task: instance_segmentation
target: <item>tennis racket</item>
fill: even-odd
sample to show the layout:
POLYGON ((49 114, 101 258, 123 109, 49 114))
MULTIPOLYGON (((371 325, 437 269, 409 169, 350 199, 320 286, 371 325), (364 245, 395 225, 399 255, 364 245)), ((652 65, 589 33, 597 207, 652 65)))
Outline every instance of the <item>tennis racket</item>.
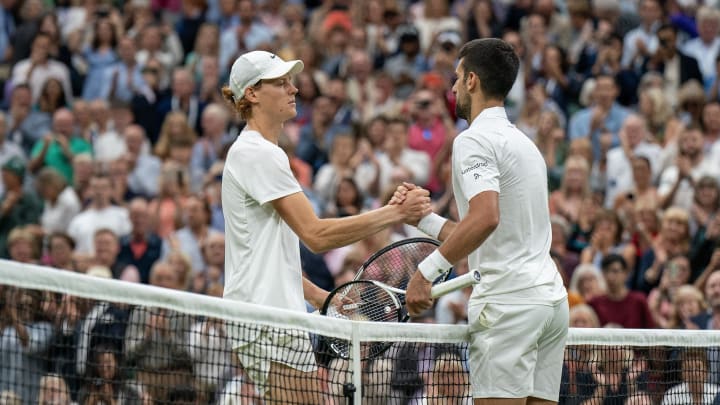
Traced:
MULTIPOLYGON (((358 270, 354 280, 373 280, 398 289, 404 290, 421 261, 431 254, 439 245, 438 241, 427 238, 409 238, 391 244, 372 255, 358 270)), ((438 278, 435 282, 442 282, 448 278, 450 270, 445 275, 438 278)))
MULTIPOLYGON (((324 316, 359 321, 390 322, 407 322, 410 317, 405 306, 405 290, 391 286, 375 280, 356 280, 344 284, 334 289, 327 298, 320 312, 324 316)), ((469 273, 451 280, 436 284, 431 289, 431 297, 435 298, 468 286, 476 284, 480 281, 480 273, 476 269, 469 273)), ((368 342, 361 345, 361 356, 363 360, 377 357, 387 350, 393 342, 368 342)), ((328 346, 336 355, 346 359, 349 358, 350 346, 349 341, 338 339, 331 339, 328 346)))

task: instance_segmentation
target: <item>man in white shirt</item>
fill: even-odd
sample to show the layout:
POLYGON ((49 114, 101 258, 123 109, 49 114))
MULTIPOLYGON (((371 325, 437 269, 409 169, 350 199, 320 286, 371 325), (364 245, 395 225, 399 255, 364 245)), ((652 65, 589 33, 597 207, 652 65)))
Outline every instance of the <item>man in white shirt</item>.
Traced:
POLYGON ((710 156, 706 157, 703 152, 703 133, 698 127, 690 127, 683 130, 678 139, 678 154, 675 164, 666 168, 662 173, 658 188, 658 195, 660 199, 660 205, 663 209, 672 206, 677 206, 689 211, 694 203, 694 184, 702 177, 708 175, 720 180, 720 168, 710 156))
POLYGON ((96 173, 91 177, 89 187, 92 201, 89 207, 73 218, 68 227, 68 233, 76 242, 75 253, 94 254, 94 235, 97 230, 103 228, 111 229, 119 238, 131 232, 131 225, 127 208, 111 205, 112 188, 110 179, 106 174, 96 173))
POLYGON ((62 86, 64 94, 68 103, 72 103, 73 95, 71 87, 69 69, 62 63, 49 58, 49 51, 52 41, 49 35, 41 32, 35 36, 32 44, 30 57, 20 61, 13 68, 11 77, 13 85, 24 84, 28 84, 31 90, 33 103, 37 103, 46 81, 51 78, 59 80, 62 86))
MULTIPOLYGON (((312 251, 319 252, 343 246, 368 237, 396 223, 417 220, 429 212, 429 193, 424 190, 411 191, 403 206, 389 205, 355 216, 319 220, 290 168, 288 157, 278 145, 284 122, 297 116, 295 97, 298 91, 291 77, 304 69, 301 61, 284 61, 277 55, 263 51, 254 51, 239 56, 232 66, 228 86, 223 88, 223 94, 247 124, 228 152, 222 178, 222 203, 225 221, 226 240, 225 299, 272 306, 300 312, 306 311, 305 300, 318 309, 329 294, 302 276, 300 258, 300 239, 312 251)), ((249 377, 269 403, 319 404, 321 395, 312 346, 306 333, 271 328, 238 331, 231 327, 228 332, 233 342, 233 348, 249 377)))
MULTIPOLYGON (((410 314, 415 315, 431 307, 430 289, 432 281, 449 270, 455 262, 467 255, 470 268, 480 270, 483 279, 472 291, 468 309, 468 323, 470 332, 469 363, 474 404, 538 404, 558 401, 564 349, 569 321, 567 294, 558 270, 549 253, 552 238, 548 204, 547 170, 544 159, 531 140, 508 120, 502 104, 516 77, 519 61, 511 46, 499 39, 481 39, 468 42, 460 51, 456 82, 452 88, 457 97, 456 114, 472 124, 454 139, 452 157, 452 182, 461 222, 454 223, 435 214, 424 216, 418 224, 418 229, 444 242, 422 262, 408 284, 406 300, 410 314)), ((397 203, 402 193, 396 193, 393 203, 397 203)))
POLYGON ((662 9, 657 0, 641 0, 639 8, 640 25, 626 34, 623 39, 623 54, 621 60, 622 67, 634 70, 639 70, 645 57, 654 54, 658 47, 658 39, 656 35, 656 31, 660 25, 662 14, 662 9))
POLYGON ((703 78, 703 87, 707 93, 716 78, 716 60, 720 50, 720 17, 720 10, 707 6, 703 6, 698 11, 696 17, 697 25, 699 36, 689 40, 683 45, 681 49, 686 55, 694 57, 697 61, 703 78))
POLYGON ((640 116, 633 114, 626 118, 619 133, 621 145, 610 149, 607 154, 606 177, 605 207, 611 209, 614 205, 616 197, 623 192, 628 191, 634 187, 633 171, 631 161, 632 157, 638 154, 648 158, 654 179, 656 176, 662 149, 658 144, 648 142, 649 136, 645 120, 640 116))

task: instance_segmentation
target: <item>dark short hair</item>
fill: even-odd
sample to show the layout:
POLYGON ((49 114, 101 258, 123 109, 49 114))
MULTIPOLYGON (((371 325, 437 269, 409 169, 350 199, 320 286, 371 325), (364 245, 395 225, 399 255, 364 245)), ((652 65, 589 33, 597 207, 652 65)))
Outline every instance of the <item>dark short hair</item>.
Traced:
POLYGON ((467 79, 468 74, 472 72, 478 76, 482 92, 486 97, 496 99, 504 99, 512 87, 517 77, 519 66, 519 59, 511 45, 500 39, 492 38, 470 40, 460 49, 459 56, 463 61, 464 75, 463 80, 467 79))
POLYGON ((627 271, 628 269, 627 263, 625 259, 619 254, 612 253, 603 257, 601 264, 602 271, 606 271, 609 267, 615 263, 620 263, 624 270, 627 271))

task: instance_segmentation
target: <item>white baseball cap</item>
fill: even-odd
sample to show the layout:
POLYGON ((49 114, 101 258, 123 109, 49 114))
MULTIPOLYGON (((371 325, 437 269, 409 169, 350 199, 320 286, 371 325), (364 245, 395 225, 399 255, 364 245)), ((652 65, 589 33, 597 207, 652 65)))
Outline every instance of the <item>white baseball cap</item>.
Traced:
POLYGON ((264 51, 252 51, 242 55, 236 59, 232 66, 229 81, 229 86, 236 100, 243 99, 246 88, 250 87, 256 84, 261 80, 278 78, 288 74, 294 75, 301 72, 304 68, 303 62, 299 60, 285 61, 278 56, 272 53, 264 51))

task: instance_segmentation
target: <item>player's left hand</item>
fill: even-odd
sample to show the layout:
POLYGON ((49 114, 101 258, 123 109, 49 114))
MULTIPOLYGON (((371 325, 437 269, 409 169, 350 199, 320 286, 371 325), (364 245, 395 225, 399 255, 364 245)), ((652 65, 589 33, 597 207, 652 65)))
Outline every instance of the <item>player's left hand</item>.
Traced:
POLYGON ((406 303, 408 311, 411 317, 417 316, 426 310, 432 307, 433 303, 430 292, 432 285, 430 281, 426 280, 422 273, 418 270, 412 276, 408 284, 406 292, 406 303))

